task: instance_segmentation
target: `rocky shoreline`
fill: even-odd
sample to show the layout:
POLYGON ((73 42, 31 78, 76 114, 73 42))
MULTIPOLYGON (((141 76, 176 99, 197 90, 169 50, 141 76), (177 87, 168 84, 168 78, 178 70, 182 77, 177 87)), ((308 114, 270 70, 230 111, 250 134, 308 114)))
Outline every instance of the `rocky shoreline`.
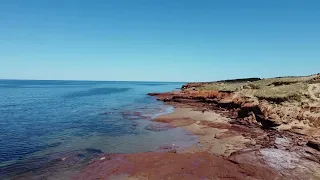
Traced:
MULTIPOLYGON (((320 161, 319 142, 317 139, 319 132, 318 128, 301 128, 280 129, 281 125, 274 125, 270 126, 272 120, 261 117, 260 121, 249 116, 251 112, 254 116, 258 116, 248 110, 253 107, 247 104, 243 105, 238 101, 238 106, 233 102, 227 102, 224 98, 231 93, 219 92, 214 100, 208 99, 204 96, 193 91, 194 92, 183 91, 179 91, 168 93, 154 93, 150 94, 158 99, 179 109, 184 108, 188 108, 195 112, 208 113, 212 112, 222 116, 218 118, 214 118, 210 121, 202 119, 197 121, 193 120, 194 123, 201 127, 197 129, 206 129, 225 130, 213 135, 207 132, 198 134, 201 138, 207 136, 212 137, 211 141, 202 141, 199 143, 204 144, 217 146, 214 141, 224 142, 217 145, 221 147, 228 146, 223 153, 219 152, 213 148, 209 148, 195 151, 203 151, 226 157, 230 160, 235 160, 242 163, 266 167, 270 170, 277 172, 280 179, 320 179, 320 161), (232 142, 232 138, 243 139, 232 142), (243 117, 243 111, 246 111, 247 116, 243 117), (264 121, 268 121, 265 123, 260 123, 264 121)), ((172 123, 170 120, 162 117, 154 120, 159 121, 172 123)), ((173 123, 179 121, 179 118, 174 117, 173 123)), ((271 177, 259 177, 263 179, 274 179, 271 177)), ((197 134, 197 130, 191 129, 192 132, 197 134)), ((183 115, 180 121, 185 121, 183 115)), ((190 129, 188 126, 183 125, 186 129, 190 129)))
MULTIPOLYGON (((150 93, 150 95, 167 104, 175 107, 175 112, 157 117, 153 121, 165 123, 172 127, 181 127, 198 137, 198 142, 190 147, 181 149, 173 145, 169 147, 162 147, 161 151, 133 154, 105 154, 91 164, 74 179, 320 179, 320 130, 315 126, 303 123, 305 119, 285 123, 272 117, 268 112, 273 112, 260 104, 268 102, 258 101, 251 101, 235 92, 230 91, 198 90, 207 83, 191 83, 183 86, 181 90, 165 93, 150 93)), ((270 103, 270 106, 280 106, 280 104, 270 103)))

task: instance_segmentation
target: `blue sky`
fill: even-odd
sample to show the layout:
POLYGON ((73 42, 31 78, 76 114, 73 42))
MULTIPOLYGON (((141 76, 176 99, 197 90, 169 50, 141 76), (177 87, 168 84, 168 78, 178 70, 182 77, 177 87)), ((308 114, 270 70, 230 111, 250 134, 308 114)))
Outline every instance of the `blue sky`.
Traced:
POLYGON ((223 79, 247 77, 270 77, 288 75, 306 75, 320 72, 320 1, 296 0, 227 0, 97 0, 93 1, 85 0, 0 0, 0 78, 11 79, 60 79, 83 80, 137 80, 160 81, 207 81, 223 79))

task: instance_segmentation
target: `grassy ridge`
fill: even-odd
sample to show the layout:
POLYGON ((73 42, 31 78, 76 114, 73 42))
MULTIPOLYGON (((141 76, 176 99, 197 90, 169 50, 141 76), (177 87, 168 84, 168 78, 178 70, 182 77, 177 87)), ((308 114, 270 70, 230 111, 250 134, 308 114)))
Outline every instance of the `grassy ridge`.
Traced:
POLYGON ((292 100, 299 101, 304 97, 308 96, 308 85, 315 83, 320 83, 320 75, 318 74, 316 75, 307 76, 291 77, 285 77, 273 78, 261 79, 253 78, 253 80, 249 79, 244 79, 248 81, 244 81, 240 79, 236 81, 220 81, 207 83, 197 88, 199 90, 208 90, 228 92, 237 92, 241 93, 246 96, 253 97, 260 99, 264 99, 270 101, 278 102, 288 101, 292 100))

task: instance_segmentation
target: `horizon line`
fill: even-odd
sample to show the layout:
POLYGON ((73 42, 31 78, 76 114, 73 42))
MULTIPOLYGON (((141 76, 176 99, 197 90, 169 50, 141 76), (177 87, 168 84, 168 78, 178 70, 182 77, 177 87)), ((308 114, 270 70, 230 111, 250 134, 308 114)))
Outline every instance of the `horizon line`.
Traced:
POLYGON ((0 81, 18 81, 83 81, 100 82, 152 82, 169 83, 189 83, 186 81, 158 81, 142 80, 80 80, 64 79, 16 79, 14 78, 10 79, 4 78, 0 78, 0 81))

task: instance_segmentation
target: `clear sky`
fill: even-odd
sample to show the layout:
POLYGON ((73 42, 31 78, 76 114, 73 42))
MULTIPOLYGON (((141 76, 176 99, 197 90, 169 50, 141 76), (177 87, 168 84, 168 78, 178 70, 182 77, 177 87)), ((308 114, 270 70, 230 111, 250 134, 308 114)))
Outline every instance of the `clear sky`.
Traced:
POLYGON ((138 80, 161 81, 205 81, 234 78, 249 77, 270 77, 288 75, 306 75, 320 72, 320 0, 180 0, 27 0, 0 0, 0 78, 11 79, 60 79, 83 80, 138 80))

